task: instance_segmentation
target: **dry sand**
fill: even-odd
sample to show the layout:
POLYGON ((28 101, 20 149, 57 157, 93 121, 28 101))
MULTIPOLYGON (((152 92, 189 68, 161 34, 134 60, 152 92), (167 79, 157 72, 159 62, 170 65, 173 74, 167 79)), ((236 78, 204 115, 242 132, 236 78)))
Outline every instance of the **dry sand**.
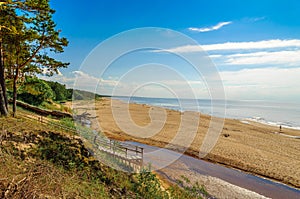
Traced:
MULTIPOLYGON (((283 136, 281 135, 300 136, 300 131, 284 128, 280 134, 278 132, 280 128, 253 122, 243 122, 233 119, 226 119, 222 132, 214 148, 204 159, 231 167, 237 168, 251 173, 267 177, 293 186, 299 188, 300 186, 300 139, 295 139, 295 137, 283 136)), ((133 104, 129 104, 130 116, 124 110, 128 105, 120 101, 104 98, 94 103, 83 101, 73 102, 73 106, 78 114, 86 111, 92 114, 92 128, 101 129, 108 137, 120 140, 129 140, 160 147, 165 147, 175 137, 180 138, 176 141, 177 149, 181 145, 180 139, 185 146, 187 140, 192 139, 186 154, 193 156, 198 157, 200 147, 208 130, 210 120, 210 116, 194 113, 194 117, 200 117, 200 122, 197 126, 197 132, 193 140, 190 135, 189 127, 185 128, 186 134, 178 135, 178 131, 182 131, 181 124, 181 118, 183 114, 177 111, 148 106, 149 105, 133 104), (131 119, 137 126, 128 125, 131 121, 127 119, 131 119), (160 113, 162 112, 166 112, 166 120, 160 113), (112 112, 111 103, 113 100, 114 114, 112 112), (116 124, 116 116, 119 124, 121 128, 116 124), (153 132, 148 130, 154 128, 153 132)), ((184 121, 186 127, 195 120, 194 119, 190 118, 184 121)), ((190 130, 193 131, 191 126, 190 130)))

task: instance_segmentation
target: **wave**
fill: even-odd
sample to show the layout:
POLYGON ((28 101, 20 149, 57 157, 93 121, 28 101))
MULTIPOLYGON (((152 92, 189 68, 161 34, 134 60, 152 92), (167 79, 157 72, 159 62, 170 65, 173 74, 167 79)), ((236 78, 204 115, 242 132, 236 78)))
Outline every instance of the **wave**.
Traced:
MULTIPOLYGON (((265 124, 267 125, 280 127, 281 126, 282 128, 286 128, 291 129, 300 130, 300 126, 293 126, 293 124, 289 122, 279 122, 269 121, 261 117, 252 117, 250 118, 246 118, 246 120, 250 121, 259 122, 257 123, 265 124)), ((245 120, 241 120, 244 121, 245 121, 245 120)))

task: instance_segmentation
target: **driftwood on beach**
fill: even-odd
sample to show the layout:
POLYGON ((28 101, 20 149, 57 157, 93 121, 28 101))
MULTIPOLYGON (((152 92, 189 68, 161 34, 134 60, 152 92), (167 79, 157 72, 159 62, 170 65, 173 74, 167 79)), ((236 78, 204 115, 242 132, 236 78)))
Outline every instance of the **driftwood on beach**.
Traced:
POLYGON ((26 109, 36 113, 44 116, 48 116, 50 115, 57 118, 62 118, 66 117, 71 118, 72 116, 72 114, 64 112, 58 111, 54 111, 53 109, 53 111, 42 109, 20 101, 17 101, 17 106, 19 106, 26 109))

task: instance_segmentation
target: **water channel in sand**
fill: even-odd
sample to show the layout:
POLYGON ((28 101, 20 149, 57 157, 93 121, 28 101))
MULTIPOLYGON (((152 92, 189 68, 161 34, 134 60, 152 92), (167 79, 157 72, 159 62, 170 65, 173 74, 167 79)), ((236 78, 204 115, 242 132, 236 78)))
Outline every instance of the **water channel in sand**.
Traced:
POLYGON ((151 146, 135 142, 126 142, 132 144, 137 145, 144 148, 144 164, 147 165, 150 163, 152 168, 159 168, 158 173, 166 177, 171 181, 174 181, 181 178, 181 175, 197 176, 198 173, 202 176, 209 176, 217 178, 237 186, 257 193, 264 196, 276 199, 288 198, 291 199, 295 198, 296 199, 300 198, 300 190, 289 186, 247 173, 237 170, 225 167, 221 165, 215 164, 185 155, 182 155, 176 152, 169 150, 151 146), (168 163, 173 162, 170 164, 168 163))

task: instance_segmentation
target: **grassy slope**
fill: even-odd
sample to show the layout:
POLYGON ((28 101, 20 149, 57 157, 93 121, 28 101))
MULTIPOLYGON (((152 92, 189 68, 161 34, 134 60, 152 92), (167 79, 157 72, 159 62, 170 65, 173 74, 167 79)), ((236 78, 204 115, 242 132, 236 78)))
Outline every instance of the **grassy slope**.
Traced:
POLYGON ((0 118, 0 198, 169 198, 171 193, 172 198, 198 198, 201 194, 194 192, 194 193, 174 187, 169 188, 168 191, 164 191, 160 188, 160 184, 154 174, 145 173, 138 175, 132 175, 114 170, 100 163, 92 157, 79 138, 66 132, 62 132, 49 126, 42 125, 41 123, 28 120, 21 118, 0 118))
POLYGON ((0 171, 0 194, 1 199, 6 192, 6 198, 24 198, 24 196, 33 197, 50 196, 70 198, 74 197, 103 198, 111 198, 111 196, 120 194, 121 190, 118 189, 124 185, 113 179, 116 175, 122 175, 123 183, 130 182, 129 176, 124 174, 120 174, 106 167, 95 160, 89 154, 82 144, 81 140, 72 137, 64 132, 57 132, 49 126, 45 126, 28 120, 11 118, 5 119, 2 118, 0 124, 4 125, 4 129, 7 129, 4 136, 2 135, 0 171))

